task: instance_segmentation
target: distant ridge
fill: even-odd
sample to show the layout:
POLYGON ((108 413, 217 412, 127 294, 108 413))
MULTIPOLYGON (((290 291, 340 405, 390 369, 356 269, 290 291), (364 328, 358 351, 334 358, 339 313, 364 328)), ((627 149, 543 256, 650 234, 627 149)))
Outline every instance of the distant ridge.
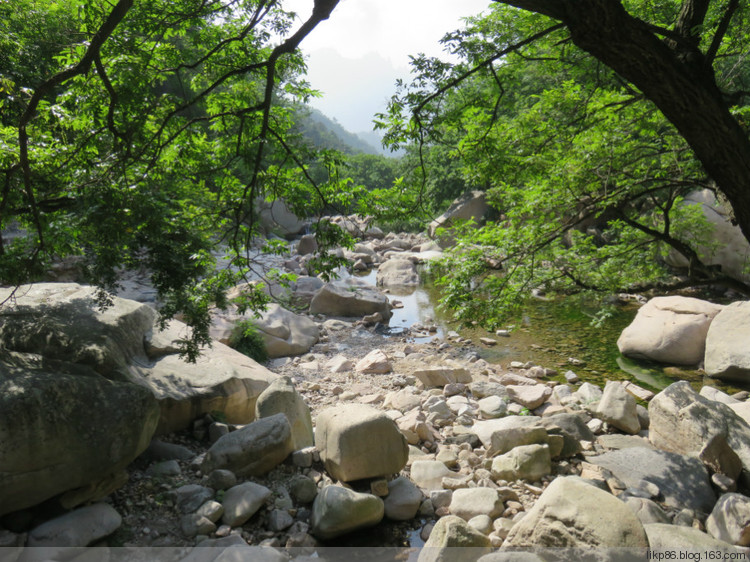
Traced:
POLYGON ((297 128, 312 144, 322 148, 334 149, 349 154, 357 154, 362 153, 376 155, 393 156, 380 147, 380 138, 375 131, 355 134, 347 130, 334 119, 330 118, 317 109, 306 106, 299 106, 298 111, 297 128))

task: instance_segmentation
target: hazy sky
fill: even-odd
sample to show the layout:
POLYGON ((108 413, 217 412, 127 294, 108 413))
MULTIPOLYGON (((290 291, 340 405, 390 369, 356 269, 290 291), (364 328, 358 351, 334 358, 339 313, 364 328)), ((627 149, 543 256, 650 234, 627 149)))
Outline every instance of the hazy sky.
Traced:
MULTIPOLYGON (((321 23, 303 42, 301 47, 308 59, 308 78, 313 88, 322 91, 324 96, 311 103, 330 117, 335 117, 348 131, 357 132, 372 130, 372 114, 384 110, 386 102, 394 92, 396 79, 409 77, 409 55, 423 53, 433 56, 442 55, 442 46, 438 43, 445 33, 462 27, 460 19, 486 10, 491 0, 341 0, 329 19, 321 23)), ((285 0, 284 7, 298 13, 300 18, 308 18, 312 11, 313 0, 285 0)))

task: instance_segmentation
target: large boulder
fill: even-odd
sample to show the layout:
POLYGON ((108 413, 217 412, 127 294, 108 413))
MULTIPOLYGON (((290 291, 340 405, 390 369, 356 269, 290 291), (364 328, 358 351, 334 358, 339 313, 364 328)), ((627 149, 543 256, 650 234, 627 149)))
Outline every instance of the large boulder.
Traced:
POLYGON ((418 562, 473 562, 490 551, 491 543, 488 537, 468 524, 465 520, 457 516, 451 515, 439 519, 433 528, 428 539, 419 554, 418 562))
POLYGON ((364 282, 354 278, 335 281, 326 284, 315 294, 310 305, 310 313, 315 314, 321 314, 329 316, 350 317, 361 317, 379 312, 384 320, 388 321, 392 317, 391 306, 386 295, 364 282))
POLYGON ((625 390, 624 386, 618 381, 607 381, 602 397, 596 409, 596 416, 608 423, 612 426, 628 434, 637 434, 641 429, 638 417, 635 398, 625 390))
POLYGON ((654 297, 640 309, 632 323, 622 332, 617 342, 620 352, 625 356, 665 363, 685 365, 696 365, 703 360, 708 329, 714 317, 722 310, 722 306, 698 299, 680 296, 654 297))
POLYGON ((258 215, 258 220, 261 227, 268 233, 274 232, 284 236, 292 236, 299 233, 309 224, 304 220, 300 218, 291 211, 285 201, 278 199, 271 201, 267 201, 262 198, 257 198, 255 204, 255 209, 258 215))
POLYGON ((534 444, 547 444, 549 440, 548 432, 541 424, 541 418, 533 416, 509 416, 504 418, 475 422, 472 427, 472 432, 477 435, 486 449, 488 456, 503 454, 518 446, 534 444))
POLYGON ((52 547, 84 547, 111 534, 119 528, 122 522, 122 518, 114 508, 104 503, 97 503, 67 513, 45 522, 32 530, 28 536, 28 547, 46 547, 46 553, 52 560, 54 551, 52 547))
POLYGON ((704 367, 707 374, 711 377, 724 380, 743 382, 750 380, 750 301, 735 302, 727 306, 717 314, 710 326, 707 334, 704 367))
POLYGON ((290 378, 283 376, 271 383, 258 398, 256 405, 256 418, 263 418, 269 417, 280 413, 285 415, 291 427, 293 450, 305 448, 314 444, 314 437, 310 410, 302 397, 296 390, 290 378))
POLYGON ((97 499, 111 492, 106 483, 147 448, 159 420, 159 408, 152 394, 141 386, 108 380, 88 366, 67 363, 30 354, 11 353, 0 359, 0 515, 34 505, 64 492, 90 487, 94 497, 84 495, 81 500, 97 499))
POLYGON ((628 487, 638 488, 641 482, 645 481, 657 486, 666 505, 678 509, 685 508, 704 513, 710 513, 716 501, 708 472, 697 458, 643 447, 634 447, 625 449, 611 451, 588 459, 589 462, 608 470, 628 487))
MULTIPOLYGON (((18 287, 13 300, 0 308, 0 345, 10 351, 40 354, 45 358, 88 367, 110 380, 130 383, 149 389, 158 400, 161 412, 157 433, 167 433, 188 427, 196 417, 214 411, 222 411, 231 423, 246 423, 254 419, 255 399, 277 376, 253 360, 217 342, 211 347, 201 349, 201 355, 194 364, 180 358, 178 342, 190 335, 189 328, 181 322, 171 321, 164 331, 155 327, 156 313, 149 306, 114 296, 102 310, 97 288, 68 283, 44 283, 18 287)), ((11 297, 11 289, 0 289, 0 303, 11 297)))
POLYGON ((320 413, 316 420, 315 443, 327 471, 335 479, 346 482, 360 479, 387 476, 399 473, 408 460, 408 445, 405 438, 392 419, 383 412, 371 406, 352 404, 346 404, 327 409, 320 413))
POLYGON ((694 391, 687 381, 680 381, 671 385, 655 396, 651 401, 648 409, 650 419, 649 439, 657 448, 686 455, 697 456, 714 472, 720 472, 732 478, 740 477, 746 485, 750 484, 750 425, 725 404, 705 398, 694 391))
POLYGON ((200 468, 206 475, 217 469, 227 469, 239 476, 263 476, 283 461, 293 450, 292 432, 289 422, 284 414, 280 413, 255 421, 236 431, 224 435, 217 440, 207 452, 200 468))
POLYGON ((750 546, 750 498, 744 495, 736 493, 729 493, 721 496, 706 521, 706 529, 709 534, 717 539, 731 544, 745 547, 750 546))
POLYGON ((716 539, 710 535, 695 528, 662 523, 652 523, 643 525, 649 541, 650 548, 659 551, 670 551, 677 552, 677 550, 688 552, 694 555, 694 560, 708 560, 712 559, 733 560, 741 560, 746 558, 746 553, 729 543, 716 539))
POLYGON ((381 286, 389 287, 414 286, 419 285, 420 279, 415 266, 413 262, 408 259, 392 258, 382 263, 378 269, 376 279, 376 285, 381 286))
MULTIPOLYGON (((452 202, 448 209, 438 218, 432 221, 428 227, 428 233, 431 238, 435 238, 439 227, 448 229, 453 225, 460 221, 464 221, 473 220, 478 226, 490 212, 491 208, 488 203, 484 192, 480 191, 469 191, 452 202)), ((447 235, 440 238, 437 242, 443 247, 450 246, 453 242, 451 235, 447 235)))
POLYGON ((507 544, 512 547, 581 548, 585 547, 628 548, 648 547, 648 543, 643 526, 633 512, 621 501, 614 496, 576 477, 557 477, 545 490, 525 517, 513 526, 506 540, 507 544))

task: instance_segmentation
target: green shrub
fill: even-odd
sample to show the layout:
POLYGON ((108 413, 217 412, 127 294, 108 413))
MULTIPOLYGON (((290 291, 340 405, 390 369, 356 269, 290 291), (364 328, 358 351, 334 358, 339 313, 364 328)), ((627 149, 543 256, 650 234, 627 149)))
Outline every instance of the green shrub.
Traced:
POLYGON ((229 339, 229 346, 236 350, 260 363, 262 363, 268 360, 268 353, 262 336, 253 323, 249 320, 243 320, 236 324, 229 339))

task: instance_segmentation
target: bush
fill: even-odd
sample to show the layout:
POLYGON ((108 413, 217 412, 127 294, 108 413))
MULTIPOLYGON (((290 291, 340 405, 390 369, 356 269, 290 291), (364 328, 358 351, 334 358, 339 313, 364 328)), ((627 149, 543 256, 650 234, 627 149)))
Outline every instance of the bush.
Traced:
POLYGON ((229 346, 236 350, 260 363, 262 363, 268 360, 268 353, 262 336, 254 324, 249 320, 242 320, 235 326, 229 339, 229 346))

